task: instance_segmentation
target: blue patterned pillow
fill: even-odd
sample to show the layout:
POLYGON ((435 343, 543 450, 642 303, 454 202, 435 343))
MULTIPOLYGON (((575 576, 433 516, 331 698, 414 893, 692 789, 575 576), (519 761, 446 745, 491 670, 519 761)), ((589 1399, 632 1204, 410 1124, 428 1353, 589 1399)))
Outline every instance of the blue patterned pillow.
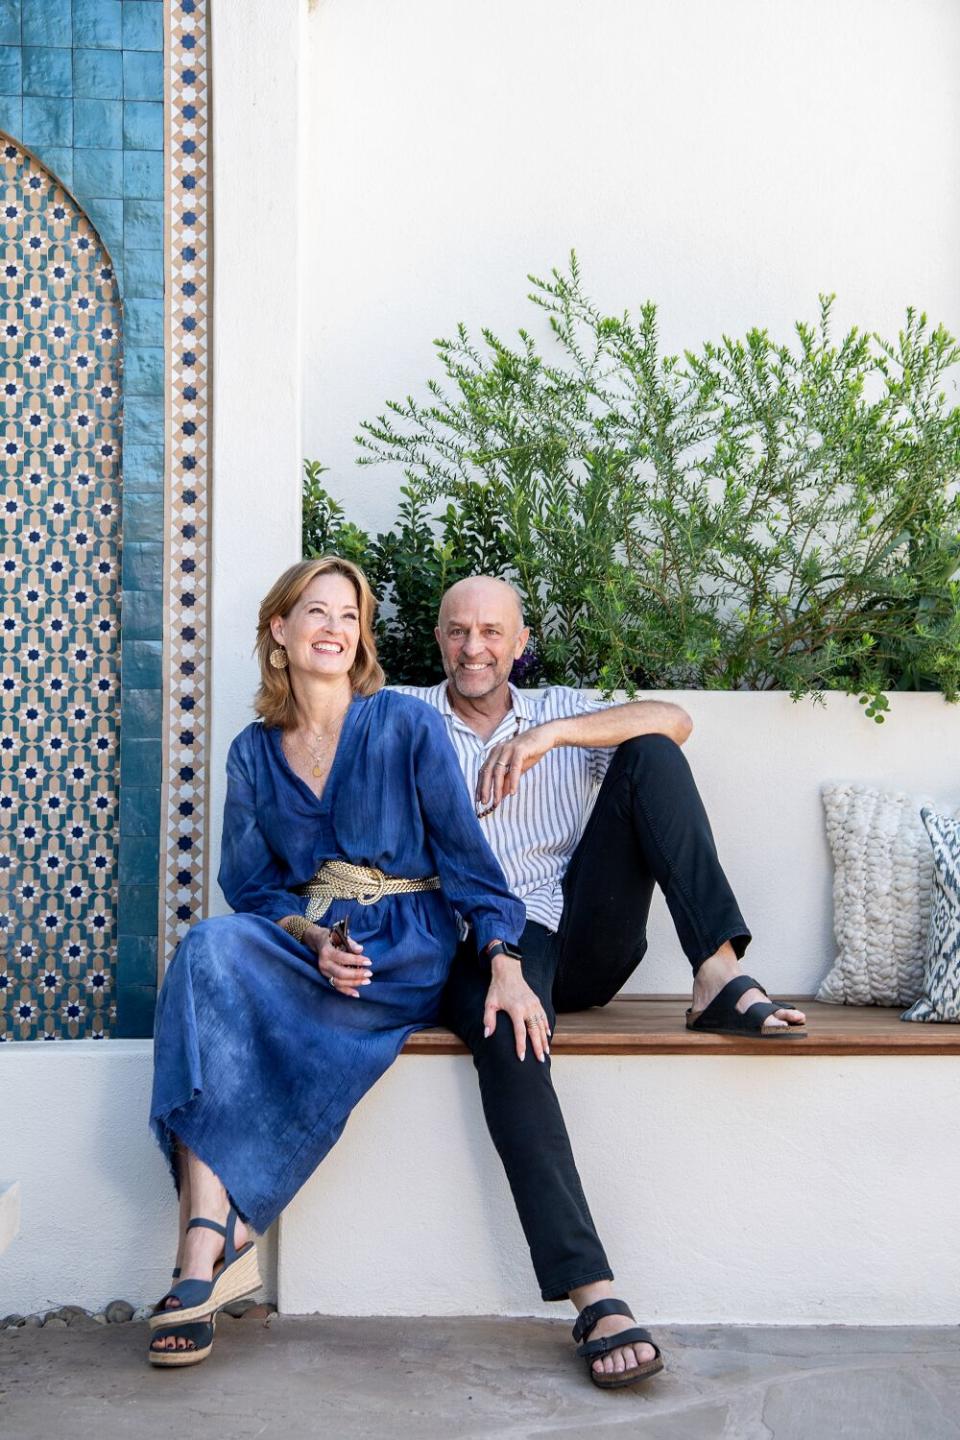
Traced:
POLYGON ((921 817, 933 847, 935 871, 933 903, 925 957, 923 995, 900 1018, 909 1021, 960 1023, 960 822, 941 815, 926 807, 921 810, 921 817))

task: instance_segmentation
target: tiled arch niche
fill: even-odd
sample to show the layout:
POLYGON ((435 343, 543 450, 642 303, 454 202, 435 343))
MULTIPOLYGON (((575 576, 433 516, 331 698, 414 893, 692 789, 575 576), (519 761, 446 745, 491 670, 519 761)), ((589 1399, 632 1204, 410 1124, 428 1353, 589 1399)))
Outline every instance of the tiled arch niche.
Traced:
POLYGON ((119 293, 111 260, 87 217, 48 171, 8 137, 0 136, 0 453, 4 470, 4 536, 0 580, 4 650, 0 680, 0 859, 4 881, 7 964, 0 972, 0 1035, 7 1039, 104 1037, 115 1022, 120 708, 121 322, 119 293))
MULTIPOLYGON (((116 1000, 115 1016, 102 1004, 54 1032, 50 1038, 151 1034, 158 975, 181 932, 205 909, 205 787, 203 759, 207 741, 208 369, 208 136, 207 9, 202 0, 0 0, 0 127, 42 161, 84 210, 113 262, 123 315, 122 494, 119 750, 120 805, 111 827, 116 868, 109 962, 101 988, 116 1000)), ((7 892, 7 947, 0 955, 0 969, 9 974, 13 903, 7 892)))

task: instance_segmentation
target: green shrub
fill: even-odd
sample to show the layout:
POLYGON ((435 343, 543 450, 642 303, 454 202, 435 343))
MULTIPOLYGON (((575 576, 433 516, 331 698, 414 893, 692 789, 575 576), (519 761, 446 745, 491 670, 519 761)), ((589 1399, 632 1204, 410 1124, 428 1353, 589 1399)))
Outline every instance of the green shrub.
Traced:
POLYGON ((602 315, 584 295, 574 255, 568 272, 537 280, 530 298, 548 319, 554 345, 548 357, 525 330, 512 348, 487 329, 477 345, 464 327, 435 345, 447 382, 429 381, 427 399, 388 403, 384 414, 360 427, 361 464, 389 464, 404 481, 398 523, 374 538, 352 526, 319 482, 321 466, 308 462, 304 514, 305 554, 335 548, 363 563, 387 605, 380 640, 390 678, 424 682, 438 676, 432 629, 442 588, 467 573, 498 573, 515 580, 523 599, 544 681, 616 688, 784 688, 796 697, 837 689, 861 695, 870 715, 882 720, 884 689, 938 689, 955 701, 960 683, 960 410, 948 405, 942 386, 960 351, 951 334, 910 309, 895 345, 853 329, 837 344, 830 335, 831 297, 822 297, 817 325, 798 323, 793 345, 776 344, 763 329, 677 356, 660 355, 656 306, 644 304, 638 318, 602 315))

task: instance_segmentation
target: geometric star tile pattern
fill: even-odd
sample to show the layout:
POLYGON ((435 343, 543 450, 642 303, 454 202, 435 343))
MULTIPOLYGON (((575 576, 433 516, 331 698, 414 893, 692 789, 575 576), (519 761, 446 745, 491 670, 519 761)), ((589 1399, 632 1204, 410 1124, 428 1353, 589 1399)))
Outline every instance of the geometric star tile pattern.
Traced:
POLYGON ((165 566, 165 748, 162 846, 160 969, 190 924, 205 913, 206 805, 205 757, 208 743, 208 606, 210 515, 210 377, 209 370, 211 303, 208 238, 210 233, 209 88, 206 6, 196 0, 173 0, 167 11, 167 151, 168 241, 167 334, 169 422, 167 441, 167 562, 165 566))
POLYGON ((115 1017, 118 788, 121 394, 121 314, 117 284, 110 262, 86 216, 43 167, 16 144, 0 136, 0 445, 2 449, 3 526, 0 563, 0 1039, 105 1038, 115 1017))

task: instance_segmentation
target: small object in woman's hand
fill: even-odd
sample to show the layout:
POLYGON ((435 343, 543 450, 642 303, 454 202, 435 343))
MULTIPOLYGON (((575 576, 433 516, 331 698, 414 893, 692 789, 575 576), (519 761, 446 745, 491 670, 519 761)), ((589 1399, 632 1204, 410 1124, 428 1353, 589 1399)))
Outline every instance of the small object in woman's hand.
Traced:
POLYGON ((348 985, 364 986, 371 983, 372 973, 370 960, 362 954, 362 946, 358 952, 350 950, 349 923, 348 917, 344 917, 329 928, 328 937, 331 946, 346 953, 346 957, 339 964, 355 972, 354 976, 327 976, 337 993, 359 998, 359 990, 354 989, 340 990, 337 983, 338 978, 348 985))

